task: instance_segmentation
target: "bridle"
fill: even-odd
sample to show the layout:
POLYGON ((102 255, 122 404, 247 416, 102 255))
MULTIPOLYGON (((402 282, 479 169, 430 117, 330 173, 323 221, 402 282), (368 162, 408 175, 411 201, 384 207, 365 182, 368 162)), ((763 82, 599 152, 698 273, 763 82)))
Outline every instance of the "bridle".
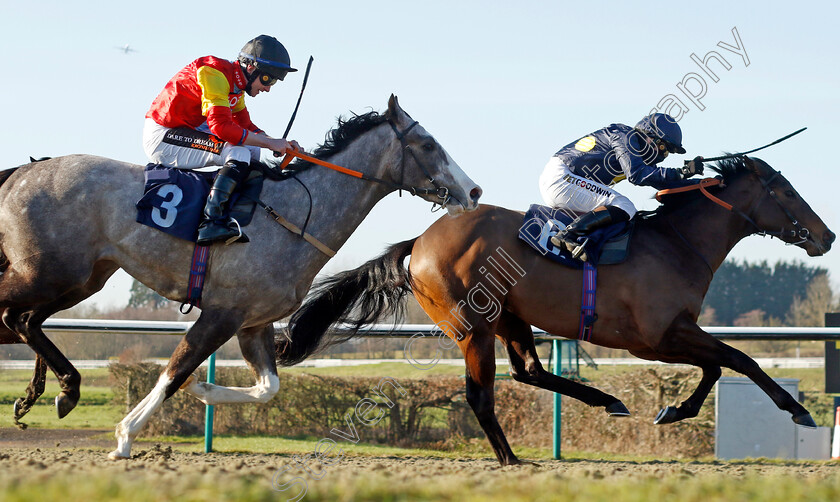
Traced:
POLYGON ((432 212, 442 209, 447 204, 451 197, 448 188, 440 185, 430 173, 426 166, 422 163, 406 140, 406 136, 419 122, 415 121, 402 131, 399 131, 395 123, 388 117, 388 122, 400 143, 402 152, 400 166, 400 183, 396 184, 382 180, 375 180, 391 186, 401 191, 405 190, 414 196, 435 194, 442 202, 433 202, 432 212), (404 151, 408 151, 426 178, 427 181, 431 183, 434 188, 425 188, 403 185, 406 156, 404 151))
MULTIPOLYGON (((766 179, 759 177, 759 179, 768 194, 778 205, 782 211, 790 221, 794 228, 793 230, 785 231, 783 228, 776 232, 771 232, 760 229, 753 220, 742 214, 757 230, 755 234, 766 236, 776 237, 783 241, 787 245, 797 245, 807 242, 810 236, 810 232, 808 228, 801 225, 795 215, 782 204, 777 195, 770 185, 775 178, 781 176, 781 171, 774 171, 773 175, 766 179), (783 237, 788 237, 792 239, 799 239, 795 242, 790 242, 784 241, 783 237)), ((749 212, 754 213, 765 198, 761 198, 749 212)))
POLYGON ((414 121, 401 132, 392 120, 388 117, 387 121, 400 142, 401 148, 400 173, 400 182, 396 183, 327 162, 317 158, 292 150, 286 151, 286 156, 279 168, 284 169, 291 161, 293 157, 334 170, 340 173, 387 186, 394 190, 405 191, 414 196, 435 195, 440 201, 433 201, 432 212, 436 211, 446 206, 451 198, 448 188, 441 185, 431 174, 429 170, 417 156, 405 137, 420 122, 414 121), (432 188, 407 185, 403 183, 406 160, 406 151, 410 154, 428 182, 432 184, 432 188))
POLYGON ((770 185, 777 177, 781 176, 781 172, 773 170, 773 175, 766 179, 759 176, 759 180, 770 198, 775 201, 794 227, 793 230, 768 231, 760 228, 750 215, 754 213, 766 198, 761 197, 747 213, 738 209, 708 192, 707 187, 722 185, 722 180, 718 178, 708 178, 701 180, 698 184, 677 188, 658 191, 656 195, 656 200, 661 201, 660 196, 661 195, 697 190, 712 201, 728 210, 737 214, 752 225, 755 230, 749 234, 754 235, 777 237, 788 245, 797 245, 806 242, 810 236, 809 229, 800 224, 798 220, 789 209, 784 206, 770 185), (798 239, 794 242, 788 242, 783 239, 785 238, 798 239))
MULTIPOLYGON (((386 119, 400 142, 401 148, 400 173, 400 183, 395 183, 334 164, 322 160, 293 150, 287 151, 286 156, 280 164, 279 169, 285 169, 295 157, 314 164, 323 166, 349 176, 385 185, 393 189, 406 191, 414 196, 429 195, 436 195, 439 201, 434 201, 432 207, 433 212, 446 206, 451 198, 448 188, 440 185, 416 155, 406 139, 406 135, 417 125, 417 121, 413 122, 401 132, 391 118, 386 119), (418 187, 404 184, 402 180, 404 175, 406 158, 405 151, 408 151, 433 188, 418 187)), ((272 219, 293 233, 301 237, 330 258, 337 253, 306 231, 312 211, 312 198, 309 190, 304 183, 292 173, 291 177, 300 183, 309 195, 309 208, 303 227, 299 227, 288 220, 268 205, 258 198, 252 200, 265 210, 272 219)))
MULTIPOLYGON (((810 235, 810 231, 799 223, 798 219, 782 204, 775 192, 770 186, 777 176, 781 176, 781 172, 773 170, 774 174, 767 179, 759 176, 759 180, 767 193, 777 204, 794 226, 794 230, 767 231, 760 228, 749 214, 754 214, 766 197, 761 197, 749 211, 745 213, 707 191, 708 187, 722 185, 723 180, 719 178, 704 178, 698 183, 690 186, 661 190, 656 193, 656 199, 661 202, 662 195, 698 190, 706 197, 716 204, 738 215, 751 224, 755 230, 748 235, 755 235, 777 237, 787 245, 796 245, 806 242, 810 235), (783 237, 799 239, 795 242, 786 242, 783 237)), ((714 270, 708 261, 682 234, 668 218, 669 226, 690 250, 700 257, 713 277, 714 270)))

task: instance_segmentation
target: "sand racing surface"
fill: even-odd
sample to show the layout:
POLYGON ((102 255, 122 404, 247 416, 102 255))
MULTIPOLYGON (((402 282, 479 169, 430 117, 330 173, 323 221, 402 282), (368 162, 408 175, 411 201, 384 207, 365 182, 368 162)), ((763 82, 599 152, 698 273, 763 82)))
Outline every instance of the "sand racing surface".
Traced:
MULTIPOLYGON (((620 496, 622 500, 642 500, 679 492, 679 500, 710 500, 709 495, 721 490, 725 500, 732 495, 731 488, 715 488, 723 482, 753 490, 770 490, 778 495, 794 486, 795 492, 774 500, 802 500, 802 494, 826 496, 840 492, 840 462, 753 460, 728 462, 712 460, 694 461, 541 460, 532 465, 501 467, 493 458, 447 458, 352 455, 352 447, 345 447, 346 454, 327 465, 308 462, 309 474, 296 463, 294 454, 256 454, 244 452, 186 453, 169 444, 136 443, 131 460, 112 461, 106 457, 115 442, 102 436, 103 431, 27 430, 25 445, 13 429, 0 429, 0 481, 6 490, 12 490, 8 500, 32 500, 33 494, 48 500, 70 484, 90 497, 107 496, 122 500, 209 499, 223 493, 247 500, 293 500, 306 489, 304 500, 548 500, 568 491, 573 500, 584 490, 597 499, 620 496), (633 487, 615 493, 619 486, 633 487)), ((756 499, 775 499, 765 493, 752 493, 756 499)))

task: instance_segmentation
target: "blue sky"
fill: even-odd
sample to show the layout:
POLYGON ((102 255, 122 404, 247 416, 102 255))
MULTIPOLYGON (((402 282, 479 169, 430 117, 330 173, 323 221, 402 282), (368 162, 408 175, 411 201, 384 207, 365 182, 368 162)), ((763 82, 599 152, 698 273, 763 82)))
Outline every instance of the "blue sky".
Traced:
MULTIPOLYGON (((320 143, 339 115, 385 109, 390 93, 397 94, 403 107, 440 141, 462 168, 486 190, 482 202, 520 209, 539 201, 537 179, 548 158, 562 145, 612 122, 634 124, 668 94, 677 95, 689 109, 680 120, 689 157, 754 148, 807 125, 808 131, 758 155, 783 173, 830 226, 838 232, 835 180, 840 81, 836 50, 840 44, 835 24, 840 12, 837 2, 656 2, 443 1, 272 2, 235 5, 215 1, 118 3, 101 1, 24 3, 1 0, 0 55, 6 66, 0 88, 6 100, 0 132, 6 166, 23 164, 29 157, 90 153, 145 165, 140 139, 144 113, 167 79, 194 58, 209 54, 233 59, 246 41, 261 33, 274 35, 288 47, 294 65, 302 69, 311 54, 316 60, 292 134, 307 150, 320 143), (677 89, 691 71, 701 76, 707 86, 702 111, 677 89), (728 71, 713 61, 709 63, 720 80, 714 83, 690 58, 715 50, 732 66, 728 71), (735 45, 732 29, 736 28, 749 61, 718 46, 719 42, 735 45), (137 51, 126 54, 117 49, 127 44, 137 51)), ((392 195, 381 202, 325 270, 329 272, 351 268, 378 254, 388 244, 418 235, 438 217, 424 201, 392 195)), ((302 71, 290 76, 269 94, 247 101, 253 120, 271 134, 282 135, 300 89, 302 71)), ((836 282, 840 277, 840 250, 816 259, 778 241, 751 236, 736 247, 731 257, 753 261, 795 259, 828 268, 836 282)), ((101 304, 118 304, 127 300, 127 278, 121 275, 109 283, 101 304)), ((652 209, 652 189, 631 187, 626 181, 617 187, 641 208, 652 209)), ((682 159, 673 155, 664 165, 678 166, 682 159)), ((699 81, 687 85, 697 92, 699 81)))

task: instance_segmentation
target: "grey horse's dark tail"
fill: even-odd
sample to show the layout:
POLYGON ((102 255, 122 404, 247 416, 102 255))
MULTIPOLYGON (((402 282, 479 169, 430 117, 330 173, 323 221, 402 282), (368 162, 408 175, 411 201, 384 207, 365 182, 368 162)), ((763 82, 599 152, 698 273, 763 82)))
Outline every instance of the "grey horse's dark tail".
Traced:
POLYGON ((16 168, 11 168, 1 171, 0 172, 0 186, 18 169, 16 168))
POLYGON ((412 291, 410 274, 403 262, 411 253, 416 238, 390 246, 385 253, 353 270, 346 271, 320 281, 312 290, 302 306, 292 316, 286 329, 276 337, 276 354, 278 365, 291 366, 305 359, 322 349, 354 337, 362 327, 391 317, 396 322, 401 319, 404 312, 403 297, 412 291), (324 340, 330 328, 337 324, 343 324, 341 332, 324 340))
MULTIPOLYGON (((2 250, 2 246, 0 246, 0 274, 6 271, 9 265, 9 262, 5 254, 2 250)), ((0 171, 0 187, 18 168, 16 167, 0 171)))

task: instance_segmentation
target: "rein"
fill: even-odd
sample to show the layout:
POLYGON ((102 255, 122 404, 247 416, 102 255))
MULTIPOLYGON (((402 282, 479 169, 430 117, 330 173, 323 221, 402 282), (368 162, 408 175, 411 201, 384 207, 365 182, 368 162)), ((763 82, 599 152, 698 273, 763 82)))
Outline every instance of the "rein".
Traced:
MULTIPOLYGON (((794 226, 794 230, 785 231, 781 230, 773 232, 761 229, 749 215, 735 208, 730 204, 709 193, 707 187, 722 185, 722 180, 718 178, 704 178, 697 184, 683 187, 661 190, 656 193, 656 200, 661 202, 661 196, 665 195, 698 190, 709 199, 729 211, 736 213, 752 225, 756 230, 751 233, 763 236, 777 237, 788 245, 796 245, 806 242, 810 235, 810 231, 799 223, 796 217, 783 205, 770 185, 775 178, 781 175, 781 171, 776 171, 766 180, 759 176, 762 185, 768 194, 778 205, 794 226), (786 242, 782 239, 786 236, 799 240, 795 242, 786 242)), ((762 197, 749 212, 754 212, 763 201, 762 197)))
MULTIPOLYGON (((391 182, 377 177, 367 175, 362 172, 340 166, 294 150, 288 150, 280 165, 280 169, 286 169, 295 157, 311 163, 322 166, 352 177, 385 185, 393 189, 404 190, 415 196, 435 194, 442 201, 433 203, 432 211, 443 208, 450 198, 448 188, 441 186, 417 157, 413 150, 407 142, 406 135, 419 123, 415 121, 401 132, 389 118, 388 122, 400 142, 403 151, 407 150, 430 183, 435 188, 425 188, 391 182)), ((278 223, 294 234, 301 237, 330 258, 337 253, 306 231, 311 213, 311 193, 310 196, 310 208, 303 228, 296 226, 272 208, 259 199, 254 200, 263 209, 278 223)), ((405 168, 405 153, 401 157, 401 181, 405 168)), ((309 192, 308 187, 295 177, 291 176, 297 181, 309 192)))
MULTIPOLYGON (((285 169, 295 157, 308 162, 328 168, 343 174, 364 180, 381 184, 396 190, 404 190, 414 196, 429 195, 435 195, 442 201, 433 203, 433 211, 438 210, 434 207, 443 208, 450 198, 448 188, 441 186, 434 178, 426 167, 417 157, 413 150, 407 142, 406 135, 419 123, 415 121, 404 130, 400 132, 392 121, 388 120, 389 124, 400 142, 403 150, 410 154, 428 181, 432 184, 434 188, 426 188, 396 183, 372 176, 322 160, 304 153, 292 150, 287 151, 285 157, 281 163, 280 168, 285 169)), ((401 173, 404 173, 406 157, 403 153, 401 160, 401 173)))

